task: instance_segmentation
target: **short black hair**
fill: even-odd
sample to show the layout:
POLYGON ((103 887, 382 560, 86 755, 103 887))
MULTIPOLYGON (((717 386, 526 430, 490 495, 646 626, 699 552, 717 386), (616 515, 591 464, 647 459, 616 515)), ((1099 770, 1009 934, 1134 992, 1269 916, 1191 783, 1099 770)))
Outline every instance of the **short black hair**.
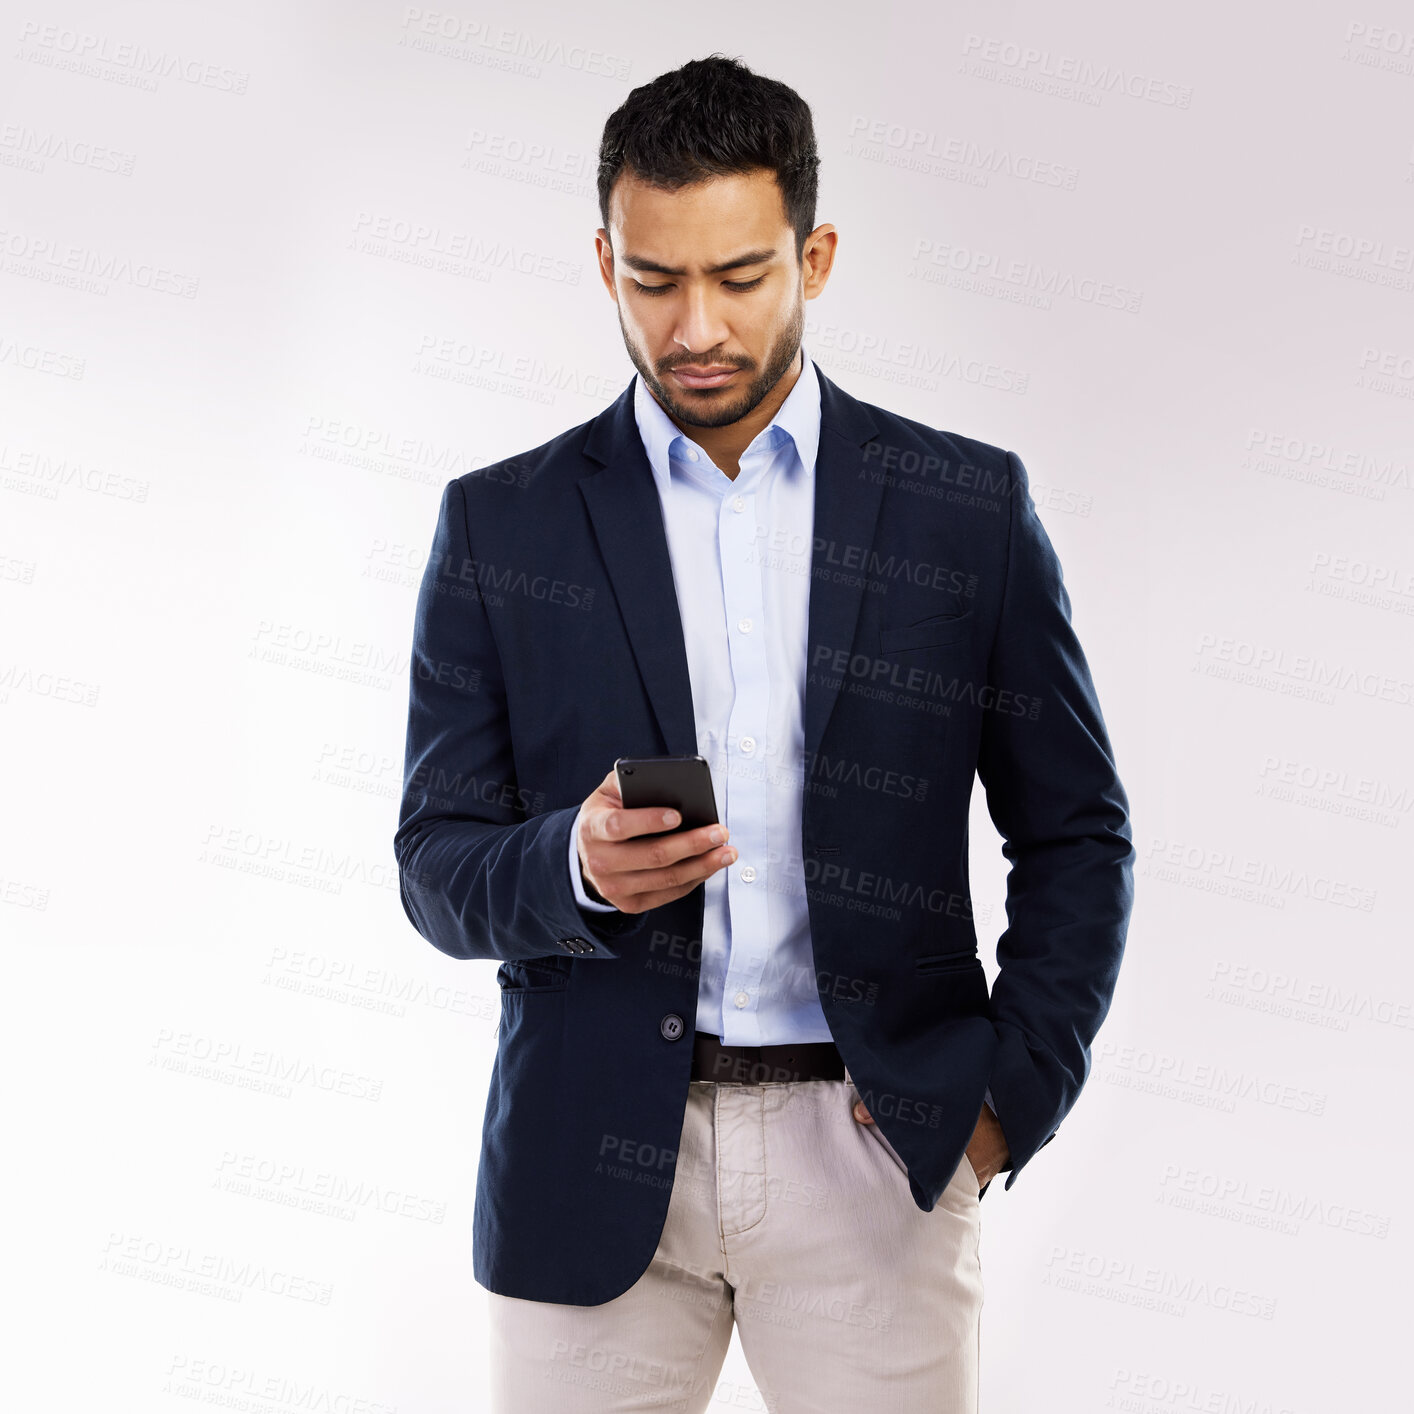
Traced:
POLYGON ((811 111, 803 99, 786 84, 758 75, 737 60, 715 53, 663 74, 633 90, 605 124, 599 152, 598 193, 602 226, 609 231, 610 194, 617 179, 626 172, 651 186, 671 191, 718 176, 769 168, 775 173, 788 223, 795 233, 797 263, 801 259, 806 239, 815 226, 819 163, 811 111))

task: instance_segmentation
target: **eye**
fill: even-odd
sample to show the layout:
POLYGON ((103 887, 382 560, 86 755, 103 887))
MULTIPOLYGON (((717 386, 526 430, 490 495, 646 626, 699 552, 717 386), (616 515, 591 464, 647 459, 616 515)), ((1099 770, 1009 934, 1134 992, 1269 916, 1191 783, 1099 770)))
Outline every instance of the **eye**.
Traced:
MULTIPOLYGON (((632 283, 635 290, 640 293, 651 296, 660 296, 675 288, 670 284, 651 286, 645 285, 634 279, 632 283)), ((748 282, 724 282, 724 287, 735 292, 745 292, 754 289, 763 283, 766 278, 764 275, 748 282)))

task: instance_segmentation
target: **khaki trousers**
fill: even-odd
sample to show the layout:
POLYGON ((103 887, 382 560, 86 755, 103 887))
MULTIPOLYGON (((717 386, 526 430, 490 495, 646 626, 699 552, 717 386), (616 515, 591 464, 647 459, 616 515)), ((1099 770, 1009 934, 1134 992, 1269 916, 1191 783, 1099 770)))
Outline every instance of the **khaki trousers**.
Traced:
POLYGON ((746 1085, 692 1081, 667 1216, 656 1254, 642 1276, 622 1295, 597 1307, 541 1303, 489 1293, 492 1407, 496 1414, 700 1414, 710 1403, 734 1325, 762 1400, 749 1406, 776 1414, 977 1414, 979 1335, 983 1290, 979 1256, 980 1212, 976 1175, 965 1155, 933 1211, 924 1214, 912 1199, 903 1163, 875 1124, 860 1124, 851 1113, 859 1093, 849 1078, 746 1085))

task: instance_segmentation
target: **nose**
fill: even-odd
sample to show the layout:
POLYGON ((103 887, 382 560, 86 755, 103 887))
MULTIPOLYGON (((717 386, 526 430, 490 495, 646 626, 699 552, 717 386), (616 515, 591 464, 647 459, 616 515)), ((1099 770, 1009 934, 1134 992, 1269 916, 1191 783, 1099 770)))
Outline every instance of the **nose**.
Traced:
MULTIPOLYGON (((714 349, 725 345, 729 336, 729 330, 716 311, 716 300, 705 290, 688 288, 672 335, 674 342, 681 344, 689 353, 714 349)), ((708 365, 714 361, 705 355, 697 360, 708 365)))

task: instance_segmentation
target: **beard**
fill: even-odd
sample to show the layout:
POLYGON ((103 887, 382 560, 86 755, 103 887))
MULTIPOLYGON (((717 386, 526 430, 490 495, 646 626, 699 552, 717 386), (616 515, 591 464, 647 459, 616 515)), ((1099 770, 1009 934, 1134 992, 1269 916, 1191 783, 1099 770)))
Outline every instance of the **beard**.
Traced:
POLYGON ((760 404, 795 362, 803 338, 804 300, 798 296, 785 329, 775 338, 762 365, 704 355, 684 354, 665 366, 662 378, 629 335, 618 304, 621 331, 627 352, 642 380, 665 410, 680 424, 705 428, 723 427, 741 420, 760 404), (729 365, 746 370, 750 375, 744 388, 732 385, 696 391, 682 389, 665 377, 672 368, 695 363, 729 365))

